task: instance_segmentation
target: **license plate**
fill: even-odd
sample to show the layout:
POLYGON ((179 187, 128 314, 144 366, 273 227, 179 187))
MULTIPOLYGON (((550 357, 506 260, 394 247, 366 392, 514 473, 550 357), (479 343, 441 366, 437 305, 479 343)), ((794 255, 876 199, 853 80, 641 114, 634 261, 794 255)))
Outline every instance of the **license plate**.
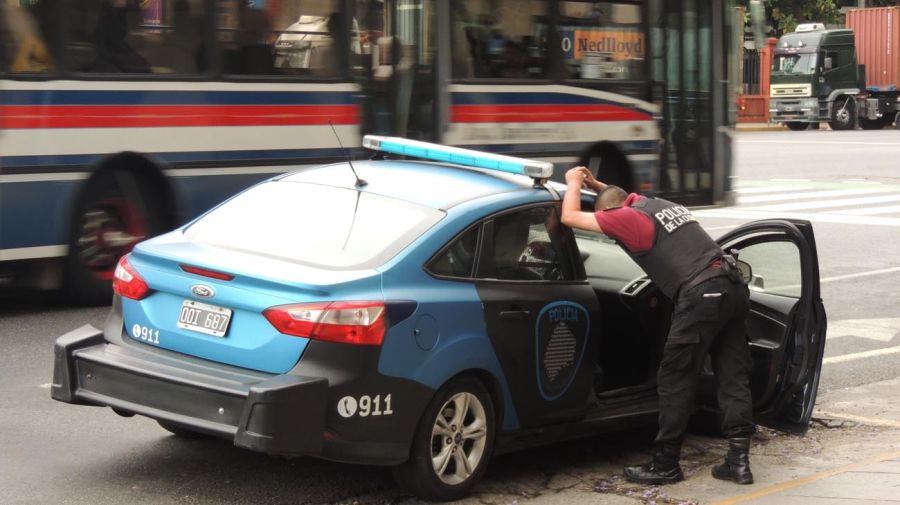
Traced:
POLYGON ((191 300, 184 300, 181 308, 177 325, 180 328, 198 332, 218 337, 223 337, 227 330, 233 310, 191 300))

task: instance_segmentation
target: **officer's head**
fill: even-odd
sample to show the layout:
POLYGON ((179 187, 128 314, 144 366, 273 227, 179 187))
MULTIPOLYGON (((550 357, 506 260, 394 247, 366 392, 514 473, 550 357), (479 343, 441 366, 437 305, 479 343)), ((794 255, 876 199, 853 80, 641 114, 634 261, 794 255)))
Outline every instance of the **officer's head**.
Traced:
POLYGON ((609 185, 597 195, 595 202, 595 211, 601 211, 621 207, 624 203, 627 197, 627 192, 617 186, 609 185))

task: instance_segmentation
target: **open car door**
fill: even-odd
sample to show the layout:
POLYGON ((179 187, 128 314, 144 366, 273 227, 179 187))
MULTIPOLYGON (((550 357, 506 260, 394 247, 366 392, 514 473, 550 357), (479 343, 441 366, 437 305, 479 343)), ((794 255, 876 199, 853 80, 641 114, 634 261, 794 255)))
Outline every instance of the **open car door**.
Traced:
MULTIPOLYGON (((768 220, 748 223, 722 236, 717 242, 727 252, 737 251, 739 258, 753 268, 750 284, 750 312, 747 319, 747 334, 754 364, 751 379, 756 424, 794 433, 804 433, 808 428, 815 402, 821 369, 825 342, 826 316, 820 295, 820 282, 816 247, 811 222, 798 220, 768 220)), ((717 410, 714 379, 708 368, 701 380, 700 399, 704 408, 717 410)))

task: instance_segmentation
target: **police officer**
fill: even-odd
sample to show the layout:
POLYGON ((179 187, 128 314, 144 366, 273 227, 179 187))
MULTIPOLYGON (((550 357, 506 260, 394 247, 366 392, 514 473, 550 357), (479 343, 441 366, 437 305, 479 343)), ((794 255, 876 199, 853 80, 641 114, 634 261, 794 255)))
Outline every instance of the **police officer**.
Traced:
POLYGON ((725 254, 685 207, 665 200, 641 196, 595 180, 586 167, 576 167, 566 173, 567 190, 562 205, 562 223, 571 227, 603 233, 614 239, 674 303, 674 311, 658 374, 659 426, 653 459, 645 464, 625 467, 625 477, 630 481, 649 484, 665 484, 679 482, 684 478, 679 462, 682 440, 694 408, 694 397, 698 378, 706 357, 710 356, 717 383, 719 405, 724 415, 722 428, 729 441, 729 450, 723 463, 715 466, 712 472, 715 478, 746 484, 753 482, 748 455, 752 435, 755 431, 749 377, 752 364, 745 332, 745 318, 749 308, 749 290, 742 280, 734 258, 725 254), (583 186, 598 193, 595 212, 581 211, 580 193, 583 186))

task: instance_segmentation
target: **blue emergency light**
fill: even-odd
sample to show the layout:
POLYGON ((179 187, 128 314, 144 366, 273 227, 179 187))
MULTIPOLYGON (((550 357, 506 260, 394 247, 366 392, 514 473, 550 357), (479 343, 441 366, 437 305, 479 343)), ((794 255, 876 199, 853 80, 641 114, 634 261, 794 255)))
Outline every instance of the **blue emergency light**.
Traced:
POLYGON ((553 163, 544 162, 490 153, 395 137, 389 137, 373 135, 364 135, 362 145, 366 148, 378 151, 409 156, 422 159, 452 163, 466 166, 482 168, 529 176, 536 179, 549 179, 553 172, 553 163))

